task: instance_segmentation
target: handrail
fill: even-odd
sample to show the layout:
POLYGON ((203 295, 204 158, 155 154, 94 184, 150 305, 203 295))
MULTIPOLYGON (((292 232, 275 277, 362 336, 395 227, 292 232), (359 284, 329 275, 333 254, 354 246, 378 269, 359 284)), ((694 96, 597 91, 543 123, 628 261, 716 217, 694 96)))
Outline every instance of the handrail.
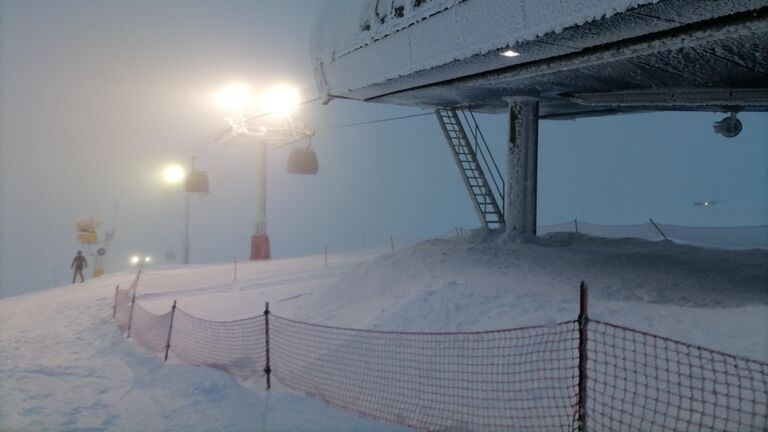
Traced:
POLYGON ((487 143, 471 108, 469 106, 460 110, 463 116, 465 121, 472 130, 472 135, 474 142, 476 153, 480 155, 493 183, 498 200, 501 204, 500 209, 503 214, 505 207, 505 184, 503 176, 487 143))

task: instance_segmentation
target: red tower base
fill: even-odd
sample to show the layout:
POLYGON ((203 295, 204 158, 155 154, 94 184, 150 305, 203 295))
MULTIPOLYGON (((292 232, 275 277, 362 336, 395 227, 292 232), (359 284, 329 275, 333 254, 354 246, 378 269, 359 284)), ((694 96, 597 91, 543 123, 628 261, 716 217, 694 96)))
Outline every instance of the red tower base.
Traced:
POLYGON ((270 245, 269 237, 266 235, 252 235, 251 240, 251 249, 250 260, 267 260, 271 258, 270 245))

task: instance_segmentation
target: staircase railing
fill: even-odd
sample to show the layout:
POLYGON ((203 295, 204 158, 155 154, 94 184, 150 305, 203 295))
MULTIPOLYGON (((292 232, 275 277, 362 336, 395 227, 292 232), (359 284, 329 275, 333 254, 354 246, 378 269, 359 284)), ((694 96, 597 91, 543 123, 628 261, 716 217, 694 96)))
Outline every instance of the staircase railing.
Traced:
POLYGON ((485 167, 484 171, 490 179, 494 186, 492 190, 500 207, 502 214, 505 210, 505 183, 504 178, 487 143, 471 108, 467 107, 464 109, 460 109, 463 118, 471 134, 472 139, 470 143, 478 156, 478 160, 482 160, 485 167))

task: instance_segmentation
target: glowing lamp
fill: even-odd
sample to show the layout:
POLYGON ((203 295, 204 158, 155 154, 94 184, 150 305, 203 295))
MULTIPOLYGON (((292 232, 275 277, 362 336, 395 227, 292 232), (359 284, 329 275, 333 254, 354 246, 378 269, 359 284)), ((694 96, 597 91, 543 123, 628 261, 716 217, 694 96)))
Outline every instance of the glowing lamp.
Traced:
POLYGON ((162 174, 163 179, 166 183, 173 184, 178 184, 184 181, 186 177, 186 170, 181 165, 177 164, 170 164, 163 169, 162 174))
POLYGON ((500 53, 501 56, 512 58, 510 57, 516 57, 520 55, 520 53, 510 49, 509 49, 500 53))
POLYGON ((220 91, 216 96, 216 103, 220 106, 231 111, 241 111, 248 105, 249 105, 253 97, 252 90, 246 84, 236 83, 228 86, 220 91))
POLYGON ((262 109, 267 112, 279 115, 287 115, 293 112, 299 104, 300 100, 300 96, 297 89, 288 85, 278 85, 266 91, 262 99, 262 109))

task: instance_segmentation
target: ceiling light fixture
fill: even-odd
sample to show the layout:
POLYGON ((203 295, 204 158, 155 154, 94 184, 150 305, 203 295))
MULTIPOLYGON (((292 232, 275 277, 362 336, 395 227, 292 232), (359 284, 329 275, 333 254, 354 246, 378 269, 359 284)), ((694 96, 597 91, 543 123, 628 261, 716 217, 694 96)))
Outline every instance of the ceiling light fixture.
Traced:
POLYGON ((501 56, 508 57, 516 57, 520 55, 520 53, 510 49, 509 49, 500 53, 501 56))

